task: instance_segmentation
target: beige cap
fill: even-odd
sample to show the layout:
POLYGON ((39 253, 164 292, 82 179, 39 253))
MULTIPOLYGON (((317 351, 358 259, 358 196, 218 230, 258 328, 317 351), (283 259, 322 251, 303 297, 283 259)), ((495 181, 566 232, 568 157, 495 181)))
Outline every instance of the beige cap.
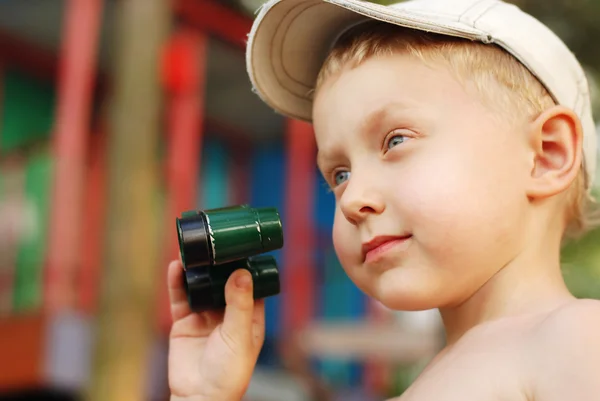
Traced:
POLYGON ((546 26, 514 5, 497 0, 412 0, 385 6, 358 0, 271 0, 262 6, 250 32, 247 47, 247 69, 255 91, 270 106, 278 112, 293 118, 310 121, 312 112, 311 92, 323 62, 336 39, 351 26, 368 19, 375 19, 409 28, 464 38, 498 45, 513 55, 537 77, 558 103, 572 109, 581 118, 584 134, 584 162, 589 184, 593 182, 596 168, 597 146, 597 135, 592 116, 590 90, 584 71, 576 58, 563 42, 546 26))

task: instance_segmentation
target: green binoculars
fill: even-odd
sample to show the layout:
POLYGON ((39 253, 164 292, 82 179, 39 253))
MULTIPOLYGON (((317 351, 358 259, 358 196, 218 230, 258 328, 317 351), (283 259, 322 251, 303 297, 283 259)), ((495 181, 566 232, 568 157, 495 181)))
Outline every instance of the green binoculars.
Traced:
POLYGON ((274 256, 260 254, 281 248, 283 244, 283 232, 279 214, 276 208, 252 208, 247 205, 242 205, 216 209, 184 212, 176 221, 180 253, 184 271, 184 285, 190 307, 195 312, 222 308, 226 305, 224 291, 226 281, 235 270, 246 269, 251 273, 253 281, 253 294, 255 299, 276 295, 280 292, 280 282, 278 268, 274 256))

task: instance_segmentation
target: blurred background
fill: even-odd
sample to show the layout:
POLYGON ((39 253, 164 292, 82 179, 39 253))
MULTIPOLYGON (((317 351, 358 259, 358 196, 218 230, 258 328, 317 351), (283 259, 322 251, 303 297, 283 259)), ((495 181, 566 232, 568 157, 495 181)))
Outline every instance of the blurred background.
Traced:
MULTIPOLYGON (((443 343, 440 321, 436 312, 393 313, 361 294, 344 274, 333 251, 330 232, 335 204, 313 163, 315 149, 309 125, 285 119, 265 107, 253 92, 245 71, 244 46, 259 0, 0 0, 0 400, 169 400, 166 372, 167 341, 170 324, 165 278, 167 261, 178 257, 174 220, 182 211, 245 203, 258 207, 275 205, 281 212, 287 246, 274 253, 281 270, 283 293, 267 300, 267 339, 246 398, 250 401, 292 400, 379 400, 401 393, 443 343)), ((544 21, 564 39, 583 62, 592 81, 596 116, 600 115, 596 80, 600 75, 600 0, 524 0, 515 2, 544 21)), ((570 289, 579 297, 600 298, 600 230, 568 244, 564 256, 564 273, 570 289)))

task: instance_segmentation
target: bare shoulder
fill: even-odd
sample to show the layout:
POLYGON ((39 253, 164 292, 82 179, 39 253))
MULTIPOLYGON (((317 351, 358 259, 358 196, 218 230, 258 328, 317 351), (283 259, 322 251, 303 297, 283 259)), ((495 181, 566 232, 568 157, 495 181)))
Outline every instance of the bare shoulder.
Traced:
POLYGON ((536 401, 547 401, 571 399, 576 399, 582 401, 593 400, 598 401, 600 392, 600 301, 587 299, 573 301, 549 314, 533 332, 529 348, 535 380, 533 386, 536 401))
MULTIPOLYGON (((577 299, 557 309, 551 313, 540 323, 535 335, 540 337, 539 340, 558 341, 562 342, 569 339, 587 340, 600 344, 600 301, 589 299, 577 299)), ((568 348, 577 347, 583 345, 579 343, 566 343, 564 348, 568 348)))

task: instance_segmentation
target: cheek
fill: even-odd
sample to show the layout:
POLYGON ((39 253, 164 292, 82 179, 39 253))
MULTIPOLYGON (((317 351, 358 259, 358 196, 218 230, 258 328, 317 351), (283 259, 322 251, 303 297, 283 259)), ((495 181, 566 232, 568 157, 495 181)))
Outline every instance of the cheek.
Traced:
MULTIPOLYGON (((436 144, 421 155, 423 159, 412 164, 411 174, 407 175, 406 185, 410 188, 402 189, 405 196, 413 198, 413 203, 422 205, 423 210, 431 209, 436 211, 436 217, 443 222, 447 220, 462 219, 469 215, 480 217, 492 218, 504 212, 511 212, 507 208, 525 200, 523 188, 523 168, 516 155, 514 148, 509 141, 501 139, 487 141, 482 139, 478 140, 468 137, 463 141, 436 144)), ((493 133, 483 132, 479 136, 493 136, 493 133)))
POLYGON ((352 235, 353 229, 352 225, 347 221, 338 207, 337 207, 335 212, 332 235, 333 237, 333 245, 339 260, 343 266, 347 266, 352 263, 353 263, 356 258, 356 247, 353 242, 356 238, 352 235))
POLYGON ((408 208, 402 211, 417 238, 429 252, 429 256, 439 261, 454 259, 458 263, 480 263, 495 253, 499 258, 506 258, 500 253, 516 244, 515 231, 525 222, 524 213, 528 202, 520 188, 519 177, 520 171, 517 165, 505 159, 507 155, 501 144, 497 144, 496 151, 481 151, 483 144, 477 144, 470 149, 466 146, 455 150, 446 147, 438 152, 428 152, 429 158, 413 165, 412 174, 406 177, 400 189, 403 203, 408 208))
POLYGON ((345 272, 355 285, 367 295, 372 296, 373 292, 370 286, 372 283, 372 279, 368 274, 368 270, 363 268, 360 252, 360 240, 355 227, 347 221, 341 212, 338 207, 335 215, 333 227, 333 243, 336 254, 341 265, 345 272))

